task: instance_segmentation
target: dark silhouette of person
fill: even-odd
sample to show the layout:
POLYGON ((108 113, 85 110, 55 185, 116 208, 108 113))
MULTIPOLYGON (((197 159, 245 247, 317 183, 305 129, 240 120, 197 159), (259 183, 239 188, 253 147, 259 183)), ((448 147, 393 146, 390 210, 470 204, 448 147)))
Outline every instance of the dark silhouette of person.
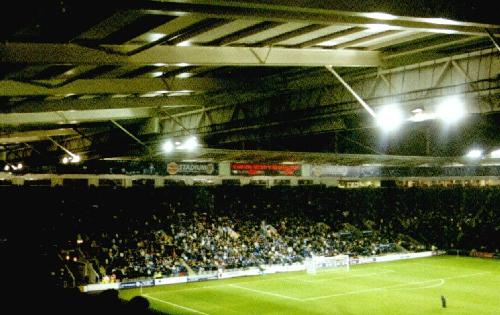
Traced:
POLYGON ((446 299, 444 295, 441 295, 441 303, 443 308, 446 308, 446 299))
POLYGON ((141 296, 135 296, 126 305, 128 314, 152 314, 149 310, 149 302, 145 297, 141 296))

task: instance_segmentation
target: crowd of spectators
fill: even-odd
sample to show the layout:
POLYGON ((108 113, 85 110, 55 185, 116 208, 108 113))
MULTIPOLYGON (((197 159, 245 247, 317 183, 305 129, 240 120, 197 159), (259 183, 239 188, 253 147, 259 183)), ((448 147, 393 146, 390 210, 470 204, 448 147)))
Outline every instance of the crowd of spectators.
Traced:
MULTIPOLYGON (((2 198, 16 200, 16 207, 3 212, 1 239, 12 243, 19 232, 32 235, 33 244, 50 271, 49 275, 56 283, 68 270, 60 261, 69 265, 86 261, 92 264, 99 280, 120 281, 141 277, 160 277, 221 269, 242 268, 267 264, 288 264, 301 261, 311 255, 334 255, 340 253, 352 255, 368 255, 403 249, 414 250, 430 249, 432 245, 442 249, 459 248, 498 251, 500 235, 499 209, 500 193, 499 188, 398 188, 346 190, 318 186, 308 187, 277 187, 270 189, 259 187, 218 186, 214 187, 172 187, 159 189, 143 188, 116 189, 106 188, 6 188, 0 192, 2 198)), ((76 279, 76 284, 89 283, 88 279, 76 279)), ((21 244, 26 251, 28 244, 21 244)))

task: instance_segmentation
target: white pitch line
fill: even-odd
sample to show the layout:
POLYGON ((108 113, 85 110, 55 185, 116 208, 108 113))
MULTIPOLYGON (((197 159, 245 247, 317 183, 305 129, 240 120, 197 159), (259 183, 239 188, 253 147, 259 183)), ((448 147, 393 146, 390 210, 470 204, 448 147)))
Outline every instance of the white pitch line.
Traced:
POLYGON ((353 275, 352 276, 340 277, 336 277, 324 279, 317 280, 317 282, 321 282, 335 280, 341 279, 340 280, 346 279, 357 278, 361 278, 378 275, 395 272, 394 270, 385 270, 385 271, 369 273, 353 275))
POLYGON ((438 287, 442 286, 445 282, 445 280, 443 279, 437 279, 433 281, 439 281, 435 284, 432 284, 427 286, 421 287, 417 287, 411 288, 413 287, 407 288, 395 288, 398 290, 412 290, 427 289, 431 288, 438 287))
POLYGON ((465 275, 449 277, 444 278, 432 279, 423 281, 411 282, 393 285, 368 289, 351 291, 336 294, 321 296, 314 297, 302 299, 302 301, 311 301, 328 298, 341 296, 352 295, 363 293, 383 290, 388 289, 397 288, 397 287, 428 283, 442 279, 447 280, 463 278, 472 277, 480 275, 488 274, 491 272, 480 272, 482 273, 477 273, 465 275))
POLYGON ((205 315, 209 315, 208 313, 202 312, 192 308, 187 307, 160 299, 144 294, 143 296, 156 301, 162 303, 169 305, 186 310, 190 311, 194 313, 205 315))
POLYGON ((254 289, 249 288, 233 284, 231 284, 228 286, 234 287, 245 290, 261 294, 279 297, 285 299, 293 300, 294 301, 298 301, 302 302, 304 300, 302 299, 296 298, 276 293, 270 292, 254 289))

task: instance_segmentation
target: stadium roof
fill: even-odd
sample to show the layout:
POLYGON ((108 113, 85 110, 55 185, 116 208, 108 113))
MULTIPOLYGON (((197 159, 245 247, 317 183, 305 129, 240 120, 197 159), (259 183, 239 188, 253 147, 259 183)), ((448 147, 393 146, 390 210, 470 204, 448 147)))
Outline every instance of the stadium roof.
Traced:
MULTIPOLYGON (((65 0, 26 5, 20 2, 4 13, 0 36, 0 158, 36 162, 58 161, 68 150, 89 159, 156 154, 162 139, 198 135, 204 143, 206 155, 199 157, 219 159, 217 151, 237 160, 249 153, 227 153, 235 149, 254 149, 296 151, 318 151, 344 153, 345 164, 378 158, 350 156, 368 153, 388 162, 387 154, 406 155, 411 157, 393 157, 394 161, 416 160, 415 156, 458 156, 468 145, 481 144, 491 149, 500 144, 498 120, 500 63, 498 59, 500 24, 492 4, 475 1, 297 1, 266 0, 112 1, 97 7, 81 1, 65 0), (399 101, 406 111, 418 109, 431 110, 442 97, 458 95, 465 100, 472 121, 460 127, 461 132, 450 134, 451 144, 444 143, 430 122, 413 123, 399 134, 401 138, 383 141, 369 112, 389 102, 399 101)), ((338 160, 338 155, 310 155, 307 159, 338 160)), ((277 154, 261 152, 261 157, 271 159, 277 154)), ((280 153, 285 161, 292 153, 280 153)))

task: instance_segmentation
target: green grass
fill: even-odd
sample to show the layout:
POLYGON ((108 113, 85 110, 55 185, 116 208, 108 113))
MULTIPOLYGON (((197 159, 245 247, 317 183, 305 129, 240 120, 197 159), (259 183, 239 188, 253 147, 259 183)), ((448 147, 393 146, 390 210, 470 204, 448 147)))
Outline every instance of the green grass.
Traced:
MULTIPOLYGON (((144 288, 143 293, 149 300, 152 308, 171 314, 294 314, 470 314, 500 314, 500 261, 472 258, 443 256, 437 257, 407 260, 394 262, 352 266, 349 272, 338 270, 309 275, 304 272, 287 273, 202 282, 144 288), (447 309, 441 307, 441 294, 447 297, 447 309)), ((138 289, 120 290, 120 296, 126 300, 141 293, 138 289)))

